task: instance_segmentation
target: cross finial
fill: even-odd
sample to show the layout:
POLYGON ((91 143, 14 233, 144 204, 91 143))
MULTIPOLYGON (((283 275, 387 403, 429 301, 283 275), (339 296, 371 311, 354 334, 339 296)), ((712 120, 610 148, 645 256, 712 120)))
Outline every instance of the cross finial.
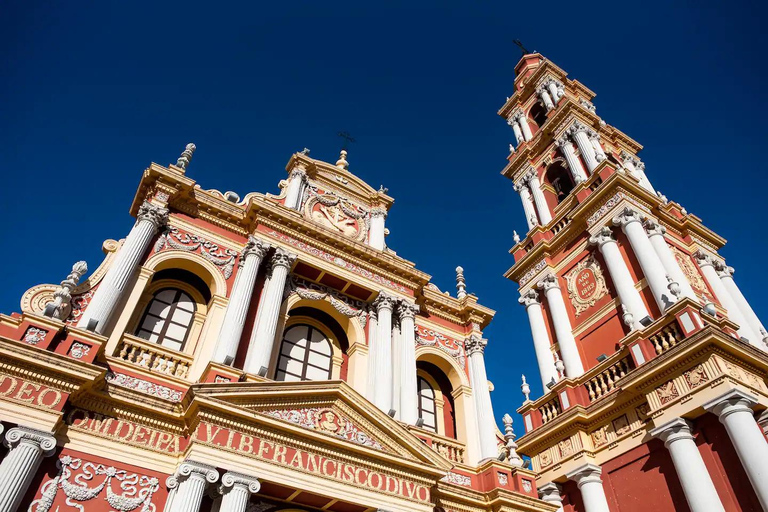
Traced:
POLYGON ((338 131, 338 136, 344 139, 345 139, 345 141, 342 147, 342 150, 346 150, 348 146, 349 143, 353 143, 357 141, 347 132, 345 131, 340 131, 339 133, 338 131))
POLYGON ((519 39, 514 39, 513 42, 516 45, 520 48, 523 55, 529 54, 531 53, 523 44, 519 39))

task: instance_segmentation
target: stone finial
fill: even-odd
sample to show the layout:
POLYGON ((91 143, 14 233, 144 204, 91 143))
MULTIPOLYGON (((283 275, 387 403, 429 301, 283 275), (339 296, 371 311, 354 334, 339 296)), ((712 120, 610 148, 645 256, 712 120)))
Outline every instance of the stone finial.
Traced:
POLYGON ((176 163, 176 167, 186 170, 191 160, 193 155, 196 147, 194 143, 187 144, 185 149, 180 156, 176 163))
POLYGON ((518 446, 515 442, 516 435, 514 434, 513 423, 513 418, 508 414, 504 414, 503 420, 505 431, 504 435, 506 442, 507 459, 510 464, 515 467, 523 467, 523 461, 516 451, 518 446))
POLYGON ((513 230, 513 240, 516 244, 520 242, 520 237, 516 230, 513 230))
POLYGON ((522 375, 522 379, 521 390, 525 398, 525 402, 531 401, 530 400, 530 391, 531 393, 530 387, 527 382, 526 379, 525 375, 522 375))
POLYGON ((634 317, 625 304, 621 304, 623 322, 624 322, 631 330, 634 324, 634 317))
POLYGON ((384 185, 380 185, 380 187, 378 190, 378 192, 383 194, 387 194, 389 190, 388 188, 383 186, 384 185))
POLYGON ((310 149, 305 147, 300 153, 306 156, 309 156, 310 152, 310 149))
POLYGON ((349 165, 348 161, 346 159, 347 154, 348 154, 346 150, 342 149, 340 153, 340 155, 339 159, 336 163, 336 166, 341 169, 348 169, 349 165))
POLYGON ((54 294, 54 301, 50 303, 45 310, 46 315, 60 320, 64 320, 68 314, 67 307, 70 303, 72 290, 77 286, 82 276, 87 272, 88 268, 85 261, 79 261, 73 265, 72 269, 65 280, 60 283, 60 287, 55 290, 54 294))
POLYGON ((464 276, 464 270, 462 266, 457 266, 455 270, 456 270, 456 276, 457 298, 462 299, 467 296, 466 289, 466 284, 464 276))
POLYGON ((760 328, 760 334, 762 338, 763 343, 768 347, 768 333, 764 328, 760 328))
POLYGON ((676 299, 680 296, 681 292, 681 288, 679 283, 675 282, 669 274, 666 274, 666 278, 668 283, 667 287, 670 292, 676 299))
POLYGON ((563 377, 565 372, 565 368, 564 363, 557 352, 554 353, 555 360, 554 365, 555 367, 559 377, 561 378, 563 377))

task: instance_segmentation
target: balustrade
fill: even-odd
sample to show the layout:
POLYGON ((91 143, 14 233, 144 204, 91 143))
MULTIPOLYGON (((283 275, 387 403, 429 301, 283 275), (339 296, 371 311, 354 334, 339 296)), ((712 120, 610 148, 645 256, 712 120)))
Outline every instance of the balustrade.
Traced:
POLYGON ((657 356, 667 351, 675 346, 684 339, 675 321, 663 327, 659 332, 649 336, 649 340, 655 349, 657 356))
POLYGON ((594 401, 611 392, 614 390, 619 380, 626 376, 630 369, 630 361, 629 357, 625 357, 613 364, 612 364, 590 379, 584 384, 591 402, 594 401))
POLYGON ((557 417, 562 411, 560 405, 559 400, 556 395, 553 399, 547 402, 542 406, 539 409, 542 419, 542 423, 545 424, 557 417))
POLYGON ((183 379, 187 377, 192 361, 190 356, 126 334, 120 342, 117 352, 119 358, 140 367, 145 368, 151 371, 183 379))

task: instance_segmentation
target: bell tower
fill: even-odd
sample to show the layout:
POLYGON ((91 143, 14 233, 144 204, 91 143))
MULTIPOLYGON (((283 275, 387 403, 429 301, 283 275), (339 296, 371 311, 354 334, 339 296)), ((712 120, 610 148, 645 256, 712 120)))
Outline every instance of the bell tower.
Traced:
POLYGON ((768 390, 764 378, 768 365, 766 330, 733 279, 733 270, 718 253, 725 240, 702 224, 702 220, 655 189, 638 154, 643 146, 598 116, 592 91, 539 53, 527 53, 517 63, 513 93, 497 113, 510 125, 515 139, 502 174, 511 180, 522 202, 528 233, 511 248, 515 263, 504 276, 519 284, 520 304, 527 310, 544 396, 529 400, 530 387, 522 380, 526 400, 518 411, 523 416, 526 434, 518 440, 520 452, 531 457, 544 499, 571 511, 660 510, 706 510, 740 510, 749 499, 768 510, 768 479, 758 476, 768 469, 768 444, 758 425, 768 429, 768 390), (731 428, 726 411, 729 403, 738 403, 740 427, 731 428), (745 473, 750 486, 733 480, 745 473), (733 458, 712 456, 714 452, 733 454, 733 458), (743 450, 749 441, 756 448, 743 450))

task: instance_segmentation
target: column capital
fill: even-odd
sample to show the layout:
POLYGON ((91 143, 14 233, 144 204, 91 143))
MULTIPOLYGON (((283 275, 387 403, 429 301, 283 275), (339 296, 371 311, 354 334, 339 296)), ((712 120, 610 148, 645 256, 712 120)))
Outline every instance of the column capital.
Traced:
POLYGON ((601 477, 602 469, 600 466, 587 463, 566 474, 567 478, 576 482, 579 488, 588 483, 602 483, 601 477))
POLYGON ((540 183, 536 170, 532 167, 523 177, 524 180, 528 182, 530 187, 538 187, 540 183))
POLYGON ((241 253, 241 261, 243 261, 249 256, 254 255, 262 259, 264 258, 267 252, 271 247, 271 245, 265 241, 252 235, 250 235, 241 253))
POLYGON ((372 304, 379 312, 382 310, 386 309, 392 312, 396 306, 398 299, 395 297, 388 294, 383 291, 379 291, 378 295, 372 304))
POLYGON ((560 289, 558 277, 554 273, 549 273, 542 278, 537 284, 537 288, 544 290, 545 292, 552 288, 560 289))
POLYGON ((371 218, 383 217, 386 218, 387 216, 387 210, 381 207, 375 207, 370 210, 370 214, 371 218))
POLYGON ((411 302, 401 301, 397 307, 397 313, 400 318, 409 318, 413 319, 420 310, 419 306, 411 302))
POLYGON ((589 136, 595 132, 587 126, 578 120, 574 120, 570 127, 566 131, 569 135, 574 136, 578 133, 583 132, 589 136))
POLYGON ((13 449, 22 443, 32 445, 39 449, 46 457, 52 455, 56 447, 56 439, 52 434, 25 427, 16 427, 9 430, 6 434, 4 439, 4 443, 8 448, 13 449))
POLYGON ((215 483, 219 478, 219 472, 212 466, 191 460, 186 460, 178 468, 175 474, 176 482, 186 479, 194 475, 204 479, 209 483, 215 483))
POLYGON ((620 226, 624 228, 629 224, 636 222, 642 222, 644 219, 644 215, 634 209, 629 207, 625 207, 619 214, 612 219, 612 224, 616 226, 620 226))
POLYGON ((640 161, 635 155, 629 153, 624 150, 622 150, 619 157, 621 161, 627 164, 631 164, 635 166, 639 165, 640 161))
POLYGON ((611 242, 616 243, 616 240, 613 236, 612 231, 610 227, 605 226, 589 238, 589 245, 596 245, 601 247, 607 243, 611 242))
POLYGON ((544 501, 550 503, 554 503, 558 505, 562 505, 562 500, 561 489, 560 485, 553 482, 551 482, 543 485, 538 486, 538 490, 540 498, 544 501))
POLYGON ((149 221, 154 225, 155 229, 159 229, 163 227, 167 224, 169 212, 167 208, 155 205, 147 201, 145 201, 139 208, 137 219, 140 221, 149 221))
POLYGON ((472 335, 465 340, 465 349, 468 356, 470 356, 478 352, 483 355, 486 345, 487 347, 488 340, 476 335, 472 335))
POLYGON ((558 139, 556 139, 555 143, 558 148, 563 149, 568 145, 572 145, 572 141, 571 141, 567 132, 567 131, 561 135, 558 139))
POLYGON ((716 264, 720 263, 722 264, 718 257, 712 255, 701 250, 697 250, 693 255, 700 268, 701 267, 711 266, 716 269, 716 264))
POLYGON ((759 402, 755 396, 738 389, 734 389, 729 391, 717 398, 702 405, 704 409, 717 415, 722 423, 725 417, 737 412, 748 412, 751 416, 754 412, 751 408, 759 402))
POLYGON ((650 218, 646 218, 643 225, 647 232, 649 236, 661 235, 662 237, 667 232, 666 228, 659 223, 654 219, 650 218))
POLYGON ((522 293, 518 301, 520 304, 525 305, 526 308, 533 305, 541 305, 541 300, 538 293, 535 289, 530 289, 526 292, 522 293))
POLYGON ((714 266, 716 270, 719 277, 733 277, 735 270, 734 268, 726 265, 725 262, 720 261, 716 261, 714 266))
POLYGON ((653 429, 649 432, 651 436, 660 438, 667 448, 673 442, 686 439, 690 440, 694 440, 691 430, 691 425, 687 420, 678 417, 664 424, 653 429))
POLYGON ((257 478, 234 472, 227 472, 222 476, 219 488, 219 493, 223 495, 232 490, 236 486, 246 487, 249 494, 257 494, 262 486, 257 478))
POLYGON ((306 169, 301 163, 293 168, 290 172, 289 177, 291 179, 298 178, 302 180, 306 179, 307 175, 306 169))
POLYGON ((297 258, 297 255, 286 250, 282 248, 277 248, 277 249, 271 260, 270 269, 273 270, 277 267, 280 266, 284 267, 289 270, 297 258))

